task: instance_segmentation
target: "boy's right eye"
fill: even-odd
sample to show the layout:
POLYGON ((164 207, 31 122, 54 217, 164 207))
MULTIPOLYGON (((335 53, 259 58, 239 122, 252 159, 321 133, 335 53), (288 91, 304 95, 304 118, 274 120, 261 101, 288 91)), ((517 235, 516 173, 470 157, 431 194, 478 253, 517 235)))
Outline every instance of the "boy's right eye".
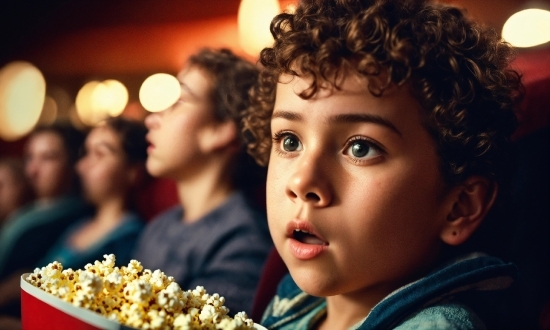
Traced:
POLYGON ((283 152, 292 152, 301 151, 303 147, 300 141, 297 136, 291 133, 287 132, 280 132, 275 134, 273 138, 274 144, 277 148, 279 150, 283 152))
POLYGON ((296 136, 291 135, 287 135, 287 136, 283 138, 282 144, 283 150, 291 152, 301 150, 301 145, 300 141, 296 138, 296 136))

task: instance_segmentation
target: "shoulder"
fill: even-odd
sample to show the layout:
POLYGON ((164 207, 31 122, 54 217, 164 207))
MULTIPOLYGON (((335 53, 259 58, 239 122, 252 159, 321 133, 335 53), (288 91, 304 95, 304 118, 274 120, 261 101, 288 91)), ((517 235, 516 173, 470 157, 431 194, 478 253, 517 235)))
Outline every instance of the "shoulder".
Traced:
POLYGON ((254 204, 250 199, 246 197, 244 193, 240 192, 236 192, 229 197, 227 201, 218 208, 214 213, 223 214, 229 216, 235 224, 248 223, 267 222, 266 212, 261 210, 257 207, 254 204))
POLYGON ((152 218, 147 224, 146 227, 147 230, 156 230, 159 228, 165 227, 175 223, 179 224, 181 223, 180 219, 182 218, 183 214, 183 208, 179 205, 175 205, 152 218))
POLYGON ((449 330, 485 329, 486 328, 483 322, 478 318, 476 314, 467 307, 458 303, 446 303, 428 307, 412 315, 398 326, 394 329, 399 330, 426 330, 430 329, 449 330))
POLYGON ((129 212, 124 215, 124 220, 113 230, 105 236, 105 240, 113 241, 114 240, 130 239, 133 240, 139 235, 144 228, 145 224, 142 218, 138 215, 131 212, 129 212))

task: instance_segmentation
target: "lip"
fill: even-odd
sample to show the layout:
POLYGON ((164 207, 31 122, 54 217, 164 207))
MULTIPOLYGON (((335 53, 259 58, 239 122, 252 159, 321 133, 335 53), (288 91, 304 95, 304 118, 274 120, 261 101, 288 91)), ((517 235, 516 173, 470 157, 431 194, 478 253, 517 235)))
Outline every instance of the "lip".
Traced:
POLYGON ((146 141, 148 144, 147 151, 148 155, 154 148, 155 150, 155 146, 151 141, 151 139, 149 135, 146 135, 146 141))
POLYGON ((327 250, 329 245, 326 239, 323 238, 318 232, 313 225, 309 222, 297 219, 293 219, 286 227, 286 236, 288 240, 289 248, 292 255, 296 258, 300 260, 309 260, 314 258, 318 256, 326 250, 327 250), (326 244, 310 244, 304 243, 299 241, 294 238, 293 234, 295 230, 299 230, 306 231, 311 234, 314 235, 322 241, 326 244))

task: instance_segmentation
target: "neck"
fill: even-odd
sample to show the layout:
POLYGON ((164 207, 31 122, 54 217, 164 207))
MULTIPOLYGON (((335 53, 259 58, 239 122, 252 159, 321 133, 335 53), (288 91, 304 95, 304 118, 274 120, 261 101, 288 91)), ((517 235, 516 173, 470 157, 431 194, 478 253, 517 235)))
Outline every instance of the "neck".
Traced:
POLYGON ((182 220, 187 223, 191 223, 197 221, 202 217, 222 204, 235 190, 232 183, 225 170, 223 162, 215 162, 210 164, 205 163, 200 175, 196 175, 182 179, 177 181, 178 196, 181 204, 184 210, 184 217, 182 220))
POLYGON ((415 272, 407 277, 398 281, 390 281, 376 285, 368 286, 364 289, 343 294, 327 297, 327 318, 320 324, 319 329, 323 330, 332 329, 347 329, 365 318, 376 305, 395 290, 424 276, 433 266, 439 252, 434 252, 434 256, 426 256, 426 263, 415 272))
POLYGON ((114 226, 121 222, 126 211, 124 199, 120 198, 110 198, 96 206, 96 212, 92 221, 98 225, 114 226))
POLYGON ((332 329, 347 329, 360 321, 366 317, 374 306, 387 295, 384 293, 376 293, 364 293, 360 295, 342 295, 330 296, 326 298, 327 302, 327 314, 326 318, 319 327, 319 330, 332 329))

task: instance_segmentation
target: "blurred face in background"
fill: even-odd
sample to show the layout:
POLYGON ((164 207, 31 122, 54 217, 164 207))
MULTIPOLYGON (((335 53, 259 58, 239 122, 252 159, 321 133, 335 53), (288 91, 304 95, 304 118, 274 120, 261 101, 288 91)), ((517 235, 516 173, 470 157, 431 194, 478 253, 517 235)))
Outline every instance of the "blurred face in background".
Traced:
POLYGON ((26 197, 27 191, 25 182, 21 181, 9 166, 5 165, 0 165, 0 223, 4 220, 26 202, 26 197))
POLYGON ((193 177, 202 170, 204 156, 206 152, 202 147, 201 143, 204 131, 215 119, 211 97, 211 78, 200 68, 193 65, 182 70, 178 75, 181 87, 180 97, 174 105, 162 112, 150 114, 144 121, 148 130, 147 139, 149 143, 147 163, 146 164, 148 172, 155 177, 165 177, 177 180, 183 180, 187 177, 193 177))
POLYGON ((84 196, 89 202, 95 205, 117 198, 125 198, 130 185, 129 179, 131 171, 129 170, 130 166, 126 158, 119 135, 109 126, 101 126, 92 130, 88 135, 85 142, 85 154, 79 161, 76 166, 77 172, 80 177, 84 196))
POLYGON ((44 201, 55 198, 70 192, 73 178, 68 154, 61 137, 54 132, 45 131, 34 134, 30 137, 26 147, 26 159, 25 172, 35 192, 37 199, 44 201))

